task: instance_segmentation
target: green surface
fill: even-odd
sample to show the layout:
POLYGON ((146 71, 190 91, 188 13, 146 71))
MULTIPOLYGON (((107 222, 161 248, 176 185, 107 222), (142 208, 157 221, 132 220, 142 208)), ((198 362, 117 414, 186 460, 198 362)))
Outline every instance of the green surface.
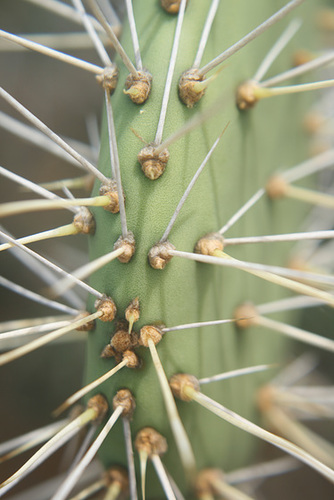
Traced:
MULTIPOLYGON (((154 182, 144 177, 136 158, 143 144, 131 131, 131 127, 149 143, 154 140, 177 17, 163 13, 156 0, 134 1, 137 26, 144 65, 153 75, 152 93, 146 104, 137 107, 122 92, 127 72, 121 64, 118 88, 112 98, 129 230, 135 234, 137 250, 129 265, 115 261, 94 274, 90 282, 96 289, 113 297, 117 305, 119 318, 124 318, 124 310, 135 296, 140 298, 141 316, 134 329, 157 320, 169 326, 191 322, 230 318, 236 305, 245 300, 252 300, 257 304, 278 298, 284 293, 277 287, 233 269, 224 270, 175 258, 161 271, 151 269, 146 259, 148 251, 161 237, 186 187, 211 146, 228 122, 229 127, 189 197, 168 239, 180 250, 192 251, 196 240, 207 232, 216 231, 263 185, 270 172, 293 165, 306 157, 305 140, 299 123, 309 98, 301 95, 268 99, 246 114, 236 110, 234 95, 237 85, 254 74, 267 51, 292 18, 291 14, 228 61, 200 104, 189 110, 178 99, 177 84, 180 74, 191 66, 210 2, 190 0, 186 12, 163 137, 167 137, 198 112, 215 106, 217 110, 203 125, 169 147, 170 159, 163 177, 154 182)), ((168 377, 176 372, 188 372, 200 377, 258 363, 282 362, 283 343, 276 334, 264 331, 238 332, 234 327, 225 325, 166 334, 157 349, 168 377)), ((198 466, 218 466, 227 470, 244 463, 256 441, 191 404, 177 403, 194 450, 198 466)), ((139 352, 145 364, 140 371, 124 369, 101 388, 110 400, 119 388, 128 387, 135 395, 137 407, 132 425, 133 434, 143 426, 152 425, 168 439, 169 449, 164 461, 175 479, 182 485, 183 475, 153 365, 148 351, 142 348, 139 352)), ((250 2, 234 0, 220 4, 203 59, 206 63, 283 6, 285 2, 260 0, 250 2)), ((228 237, 296 231, 298 222, 307 209, 288 201, 274 204, 264 198, 228 232, 228 237)), ((247 417, 255 419, 254 393, 264 375, 254 375, 205 387, 205 393, 247 417)), ((110 251, 121 233, 119 217, 96 207, 94 211, 97 229, 90 241, 91 260, 110 251)), ((111 368, 115 361, 99 359, 102 349, 108 342, 115 326, 98 322, 95 331, 89 335, 86 379, 90 381, 111 368)), ((232 255, 244 260, 282 264, 286 255, 286 245, 255 245, 233 250, 232 255)), ((119 424, 111 433, 100 454, 104 464, 126 463, 122 431, 119 424)), ((274 64, 269 74, 276 74, 289 67, 293 47, 300 47, 311 35, 310 28, 305 26, 274 64)), ((110 176, 107 134, 104 123, 99 167, 105 175, 110 176)), ((127 25, 121 40, 131 57, 133 53, 127 25)), ((155 487, 151 482, 146 493, 155 495, 155 487)), ((309 5, 299 10, 301 15, 313 6, 309 5)))

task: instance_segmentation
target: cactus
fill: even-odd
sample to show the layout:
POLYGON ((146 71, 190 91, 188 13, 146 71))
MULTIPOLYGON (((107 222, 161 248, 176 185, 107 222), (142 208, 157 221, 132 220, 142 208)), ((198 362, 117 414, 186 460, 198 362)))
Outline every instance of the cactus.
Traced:
MULTIPOLYGON (((261 188, 268 186, 267 191, 229 232, 228 237, 295 232, 308 211, 305 204, 290 200, 276 200, 267 181, 274 172, 295 166, 307 157, 307 141, 300 123, 310 102, 309 94, 295 94, 262 100, 258 87, 254 91, 254 109, 242 109, 250 105, 243 97, 241 84, 250 80, 268 51, 292 19, 291 12, 221 65, 198 102, 181 102, 178 87, 180 76, 193 65, 210 2, 189 1, 186 8, 174 70, 169 72, 168 65, 180 14, 166 13, 156 0, 134 1, 135 17, 144 68, 152 75, 152 89, 145 103, 136 104, 129 99, 130 85, 123 86, 129 71, 116 56, 115 61, 119 69, 118 84, 111 98, 127 220, 127 226, 121 223, 121 216, 96 205, 90 208, 95 220, 95 231, 88 236, 90 261, 94 260, 134 237, 136 252, 124 261, 121 256, 95 272, 88 283, 97 294, 89 294, 87 312, 105 315, 105 295, 115 301, 117 312, 112 308, 112 322, 97 317, 93 330, 87 333, 87 351, 85 365, 85 384, 91 383, 122 360, 124 348, 115 347, 116 334, 125 330, 126 345, 139 356, 141 367, 126 366, 97 388, 89 392, 87 399, 102 391, 111 406, 117 391, 126 388, 134 395, 136 405, 131 422, 132 438, 144 427, 154 427, 166 440, 169 449, 162 461, 185 496, 191 498, 194 482, 191 452, 183 454, 189 436, 198 471, 208 466, 228 470, 245 464, 254 453, 255 439, 192 403, 178 402, 177 407, 185 431, 176 435, 169 416, 171 394, 162 387, 153 360, 155 349, 147 339, 162 334, 156 349, 168 379, 178 373, 192 374, 198 379, 246 366, 285 362, 291 344, 268 328, 256 327, 245 329, 244 318, 257 312, 236 309, 248 300, 257 305, 287 296, 286 288, 333 304, 333 298, 328 292, 284 278, 272 280, 273 272, 236 269, 190 260, 173 253, 174 249, 190 253, 199 261, 201 252, 228 264, 232 261, 220 252, 222 240, 217 231, 261 188), (141 140, 154 148, 196 118, 191 129, 168 146, 168 162, 159 163, 159 174, 152 174, 150 158, 146 167, 139 164, 138 155, 143 147, 141 140), (214 144, 215 148, 188 197, 167 237, 165 231, 178 204, 192 178, 214 144), (164 333, 164 329, 178 325, 228 318, 240 320, 225 324, 164 333), (163 128, 158 125, 167 75, 172 76, 170 94, 163 128), (216 233, 213 250, 199 250, 198 241, 209 233, 216 233), (138 298, 140 313, 129 329, 129 307, 138 298), (100 357, 105 348, 114 357, 100 357), (142 332, 139 340, 129 332, 142 332), (158 242, 165 246, 161 252, 158 242)), ((248 2, 231 2, 227 5, 219 4, 199 68, 283 7, 282 1, 269 2, 258 0, 255 5, 248 2)), ((210 385, 204 393, 252 421, 259 421, 255 395, 270 375, 266 374, 249 375, 210 385)), ((291 245, 283 252, 279 243, 262 247, 246 245, 230 252, 233 258, 243 261, 284 266, 291 245)), ((120 418, 99 450, 99 456, 106 469, 114 464, 128 466, 120 418)), ((98 167, 101 176, 95 180, 92 198, 109 194, 107 189, 101 190, 101 177, 111 178, 111 168, 108 119, 104 111, 98 167)), ((311 24, 317 4, 309 1, 297 8, 307 24, 289 46, 310 45, 309 38, 317 39, 311 24)), ((291 49, 284 51, 273 64, 272 73, 277 75, 290 67, 291 49)), ((154 498, 163 494, 154 472, 150 469, 146 496, 154 498)), ((125 20, 121 41, 130 58, 133 53, 130 27, 125 20)), ((287 323, 291 318, 285 313, 278 317, 287 323)))

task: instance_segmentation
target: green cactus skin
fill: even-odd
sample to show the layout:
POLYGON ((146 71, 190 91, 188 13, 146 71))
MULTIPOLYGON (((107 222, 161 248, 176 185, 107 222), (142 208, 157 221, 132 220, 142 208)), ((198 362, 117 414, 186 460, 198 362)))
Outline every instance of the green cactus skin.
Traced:
MULTIPOLYGON (((93 275, 91 285, 113 298, 117 305, 119 318, 124 318, 125 309, 133 298, 140 297, 141 317, 135 329, 153 322, 162 322, 168 326, 197 321, 232 317, 235 306, 245 300, 252 300, 256 304, 282 296, 282 290, 233 269, 223 270, 175 258, 161 271, 152 269, 147 262, 148 251, 161 237, 186 187, 211 146, 229 120, 230 125, 184 206, 168 239, 178 249, 191 252, 198 238, 211 231, 217 231, 230 216, 264 184, 270 172, 296 163, 305 157, 305 139, 299 124, 309 98, 303 96, 281 97, 262 102, 250 112, 242 113, 235 107, 235 91, 238 84, 252 76, 269 48, 292 18, 291 14, 229 60, 219 76, 209 87, 202 101, 192 109, 187 109, 178 99, 177 84, 180 74, 191 67, 210 2, 190 1, 186 12, 163 136, 167 137, 194 115, 216 103, 220 110, 194 131, 169 147, 170 159, 165 172, 158 180, 152 181, 144 177, 136 158, 142 146, 131 127, 149 143, 154 140, 177 17, 165 14, 156 0, 133 3, 144 65, 153 75, 152 94, 143 106, 134 105, 122 91, 127 72, 121 63, 118 88, 112 98, 129 230, 135 234, 137 252, 129 264, 114 261, 93 275)), ((252 364, 276 362, 287 345, 278 336, 267 331, 238 332, 236 327, 224 326, 166 334, 157 348, 168 377, 179 371, 201 377, 252 364)), ((164 459, 168 469, 184 489, 184 479, 149 350, 140 347, 139 353, 145 365, 138 371, 125 368, 100 388, 110 399, 119 388, 127 387, 134 393, 137 406, 132 424, 133 436, 143 426, 152 425, 168 439, 169 450, 164 459)), ((192 443, 198 467, 215 466, 229 469, 244 462, 254 442, 241 432, 187 403, 178 403, 180 414, 192 443)), ((255 2, 237 1, 220 3, 202 63, 210 60, 285 4, 281 1, 270 2, 260 0, 255 2)), ((306 209, 287 202, 278 205, 263 198, 230 232, 228 236, 262 234, 293 230, 306 209)), ((255 418, 255 391, 264 376, 253 376, 207 387, 206 393, 249 418, 255 418)), ((101 350, 109 341, 114 326, 99 321, 88 339, 86 381, 91 381, 112 367, 113 361, 100 359, 101 350)), ((90 240, 90 258, 95 258, 109 251, 121 233, 119 217, 94 208, 97 230, 90 240)), ((100 456, 105 465, 126 462, 122 432, 119 423, 101 449, 100 456)), ((285 252, 279 245, 267 249, 247 248, 233 252, 234 257, 256 262, 283 263, 285 252)), ((106 176, 111 176, 106 126, 104 123, 99 167, 106 176)), ((278 58, 271 71, 276 74, 290 66, 291 47, 278 58)), ((125 49, 132 55, 129 28, 125 25, 122 39, 125 49)), ((314 3, 299 9, 298 15, 310 16, 314 3)), ((301 45, 308 28, 291 43, 301 45)), ((154 495, 156 490, 149 479, 148 495, 154 495)), ((100 185, 96 183, 93 194, 97 194, 100 185)))

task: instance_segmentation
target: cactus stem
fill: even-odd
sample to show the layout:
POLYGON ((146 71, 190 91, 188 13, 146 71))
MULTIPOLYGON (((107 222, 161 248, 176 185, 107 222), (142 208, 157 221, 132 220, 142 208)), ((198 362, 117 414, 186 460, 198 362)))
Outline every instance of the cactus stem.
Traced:
MULTIPOLYGON (((209 119, 219 112, 224 106, 225 102, 221 101, 218 103, 216 103, 208 109, 203 112, 199 112, 195 114, 188 120, 184 124, 184 125, 174 132, 159 145, 154 148, 154 152, 157 156, 165 149, 182 137, 194 130, 203 124, 209 119)), ((132 129, 133 133, 145 144, 147 144, 141 136, 137 132, 132 129)), ((212 78, 217 77, 214 74, 212 78)), ((210 77, 208 80, 212 79, 210 77)))
MULTIPOLYGON (((193 3, 181 0, 159 0, 113 1, 120 13, 126 14, 122 44, 130 58, 120 50, 120 80, 127 83, 113 94, 119 71, 102 45, 102 25, 86 13, 83 0, 72 0, 75 8, 59 5, 59 12, 65 12, 84 25, 102 61, 103 68, 39 45, 40 50, 91 72, 83 77, 101 83, 105 99, 101 140, 97 124, 89 135, 92 146, 64 141, 1 88, 0 96, 38 129, 34 141, 45 132, 48 141, 74 164, 83 168, 80 179, 52 185, 64 191, 58 196, 14 174, 2 174, 46 198, 28 203, 67 208, 76 214, 73 223, 63 227, 86 233, 86 198, 76 200, 69 189, 89 178, 94 198, 89 199, 96 222, 96 233, 86 238, 72 238, 75 245, 88 244, 91 263, 78 269, 71 275, 23 245, 42 233, 54 235, 62 228, 37 233, 42 228, 18 232, 17 240, 0 231, 0 248, 11 249, 4 258, 18 257, 50 287, 56 281, 54 271, 60 274, 52 292, 61 295, 75 282, 85 290, 88 302, 72 291, 63 295, 76 309, 48 301, 62 311, 54 322, 40 324, 4 334, 5 339, 22 335, 17 344, 10 340, 12 351, 0 357, 0 366, 51 341, 68 340, 63 334, 71 331, 77 346, 83 338, 87 344, 85 379, 75 394, 62 396, 58 413, 97 387, 112 396, 120 386, 134 390, 140 407, 130 428, 135 403, 132 396, 124 402, 124 388, 114 397, 114 412, 93 444, 93 436, 107 411, 107 398, 102 413, 92 403, 80 419, 90 426, 63 485, 52 485, 51 500, 65 500, 97 452, 104 467, 116 462, 125 465, 123 483, 108 470, 95 485, 106 500, 129 496, 137 500, 136 478, 131 435, 149 424, 160 430, 160 448, 155 440, 138 447, 143 499, 145 495, 146 464, 149 458, 159 477, 148 476, 148 497, 157 499, 164 491, 169 500, 194 497, 204 500, 226 495, 235 500, 251 499, 232 487, 224 468, 244 464, 257 436, 298 458, 334 483, 334 470, 328 469, 328 444, 299 424, 299 417, 333 416, 330 391, 323 393, 320 386, 305 395, 294 383, 313 366, 314 360, 284 373, 263 389, 264 417, 285 421, 281 431, 302 436, 325 450, 323 457, 302 449, 304 441, 294 444, 251 423, 261 416, 253 400, 266 373, 250 375, 270 369, 282 358, 291 343, 286 337, 293 337, 315 347, 334 351, 334 341, 265 317, 273 312, 323 305, 334 307, 334 282, 330 259, 334 234, 330 213, 315 207, 305 225, 309 233, 294 233, 307 207, 294 201, 272 202, 265 181, 280 165, 297 165, 277 174, 285 198, 288 191, 311 192, 294 186, 294 181, 333 165, 334 149, 298 165, 308 138, 301 126, 308 95, 288 96, 263 104, 251 114, 239 113, 232 95, 239 82, 256 74, 248 83, 255 102, 279 90, 266 75, 278 73, 277 79, 309 71, 310 65, 286 72, 288 55, 281 53, 301 25, 299 20, 283 19, 287 30, 273 25, 298 6, 311 26, 318 6, 316 0, 276 0, 275 8, 263 0, 255 8, 245 1, 241 15, 234 1, 224 9, 220 0, 193 3), (190 100, 183 105, 177 93, 177 79, 194 60, 189 86, 196 99, 206 92, 204 112, 186 109, 195 104, 190 100), (297 241, 286 267, 262 265, 283 257, 279 245, 235 248, 235 258, 225 253, 225 245, 268 242, 297 241), (130 130, 138 130, 147 139, 142 170, 151 181, 162 175, 170 154, 170 171, 153 186, 135 165, 139 147, 130 130), (281 287, 304 295, 253 306, 250 302, 231 319, 200 321, 207 318, 231 318, 236 302, 254 299, 254 304, 284 297, 281 287), (209 466, 218 473, 209 488, 197 489, 196 471, 209 466), (221 160, 215 139, 229 118, 232 122, 221 160), (224 406, 220 405, 219 385, 207 387, 212 400, 203 394, 201 385, 224 379, 224 406), (247 219, 232 236, 248 237, 225 239, 225 232, 247 213, 247 219), (150 93, 151 76, 143 67, 143 61, 155 77, 153 92, 142 110, 139 106, 150 93), (222 91, 215 83, 205 88, 226 67, 222 91), (180 387, 166 379, 182 368, 180 387), (34 330, 40 338, 16 350, 34 330), (144 361, 144 370, 122 370, 140 365, 137 349, 144 361), (202 327, 215 325, 204 340, 202 327), (224 443, 224 454, 216 442, 221 433, 224 443), (226 64, 226 60, 246 46, 245 51, 226 64), (230 427, 229 422, 253 435, 249 436, 230 427), (173 393, 181 399, 198 404, 187 405, 174 399, 173 393), (193 334, 166 335, 186 329, 193 334), (233 272, 204 263, 239 269, 233 272), (285 378, 287 386, 270 387, 285 378), (161 9, 168 3, 173 17, 161 9), (93 273, 88 285, 80 280, 93 273), (259 329, 241 332, 243 325, 259 329), (199 404, 227 422, 208 414, 199 404), (250 48, 246 45, 266 31, 250 48), (268 116, 276 129, 268 130, 268 116), (206 233, 220 227, 225 218, 226 224, 217 232, 206 233), (107 435, 116 421, 118 429, 107 435), (245 374, 249 379, 231 380, 245 374), (145 81, 136 81, 143 72, 145 81), (94 333, 78 332, 95 328, 94 333), (121 215, 112 217, 105 210, 121 215)), ((111 17, 99 0, 87 0, 119 48, 111 17)), ((331 145, 332 133, 315 124, 313 153, 331 145)), ((333 60, 334 56, 311 50, 313 69, 333 60)), ((322 120, 330 122, 330 97, 325 97, 317 107, 322 120)), ((300 34, 300 45, 317 42, 314 25, 300 34)), ((27 0, 57 13, 57 0, 27 0)), ((69 435, 61 433, 55 441, 57 449, 78 431, 70 427, 69 435)), ((69 269, 78 258, 75 248, 65 247, 69 269)), ((295 468, 295 459, 287 460, 273 472, 295 468)), ((329 205, 334 208, 332 192, 320 188, 329 205)), ((51 240, 52 252, 63 246, 63 240, 51 240)), ((7 492, 11 477, 0 488, 0 497, 7 492)), ((85 490, 71 500, 81 500, 93 490, 85 490)), ((34 490, 28 488, 25 494, 34 498, 34 490)), ((288 313, 278 318, 288 323, 288 313)), ((33 49, 33 40, 22 41, 33 49)), ((41 462, 38 455, 32 469, 41 462)), ((0 210, 11 209, 6 202, 0 210)), ((6 45, 23 47, 4 40, 6 45)), ((15 309, 20 312, 20 296, 15 309)), ((324 172, 325 185, 330 172, 324 172)), ((102 93, 96 84, 93 91, 102 93)))
POLYGON ((176 219, 180 212, 186 200, 190 193, 190 192, 197 180, 204 168, 207 164, 211 156, 218 145, 221 138, 225 132, 230 122, 225 126, 225 127, 210 149, 205 158, 199 167, 196 172, 185 191, 173 214, 169 223, 162 237, 158 243, 163 243, 167 241, 169 235, 172 228, 175 223, 176 219))
POLYGON ((222 235, 229 229, 249 210, 254 206, 265 193, 265 189, 261 188, 233 215, 223 227, 219 230, 219 234, 222 235))

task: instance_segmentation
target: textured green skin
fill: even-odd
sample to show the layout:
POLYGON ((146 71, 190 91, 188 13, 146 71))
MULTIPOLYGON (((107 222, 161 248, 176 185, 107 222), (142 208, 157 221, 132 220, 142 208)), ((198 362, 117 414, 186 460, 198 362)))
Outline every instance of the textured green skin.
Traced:
MULTIPOLYGON (((174 258, 163 271, 153 270, 147 263, 147 252, 160 239, 183 192, 214 141, 229 120, 230 125, 213 156, 189 197, 168 239, 180 250, 192 251, 196 240, 207 232, 218 230, 239 207, 264 184, 270 172, 286 166, 291 166, 305 157, 304 138, 300 128, 300 118, 307 99, 303 96, 276 98, 261 103, 249 113, 240 113, 235 106, 234 92, 238 84, 253 75, 268 49, 286 26, 287 20, 281 22, 228 61, 222 72, 209 88, 202 102, 191 111, 179 102, 176 88, 179 75, 192 65, 204 21, 210 2, 191 0, 187 8, 163 137, 167 137, 200 109, 206 109, 216 102, 222 102, 219 112, 203 125, 170 147, 170 160, 163 176, 153 183, 144 176, 135 158, 142 146, 129 127, 133 127, 148 143, 154 139, 160 111, 160 107, 176 20, 162 11, 156 0, 135 1, 135 13, 144 66, 153 74, 152 94, 145 105, 138 107, 123 94, 123 83, 127 75, 121 63, 118 88, 112 98, 129 230, 133 231, 136 239, 136 254, 129 264, 114 262, 94 274, 90 283, 98 290, 112 296, 118 306, 118 318, 124 318, 124 310, 134 297, 140 297, 141 317, 135 328, 158 321, 170 326, 183 323, 232 317, 234 306, 246 299, 261 303, 283 295, 279 288, 232 269, 223 271, 209 266, 174 258)), ((281 359, 282 341, 273 333, 261 331, 238 332, 233 326, 214 327, 167 334, 158 346, 158 352, 168 377, 177 372, 187 372, 201 377, 252 364, 276 362, 281 359)), ((120 387, 129 387, 135 396, 137 407, 132 425, 133 436, 143 426, 152 425, 168 439, 169 450, 164 460, 175 479, 183 485, 183 476, 154 368, 148 351, 143 348, 139 351, 145 366, 139 371, 124 369, 100 388, 110 400, 120 387)), ((177 403, 194 449, 198 466, 217 466, 229 469, 243 462, 250 451, 251 438, 191 404, 177 403), (217 446, 217 440, 224 442, 224 450, 217 446)), ((236 41, 286 2, 259 0, 251 2, 233 0, 220 5, 203 60, 203 64, 236 41)), ((296 210, 294 205, 284 201, 278 207, 264 198, 229 232, 227 236, 261 234, 293 230, 304 209, 296 210)), ((264 375, 253 375, 247 378, 205 386, 205 393, 246 416, 255 418, 254 392, 264 375)), ((118 216, 95 208, 96 233, 90 240, 90 255, 92 259, 109 252, 121 233, 118 216)), ((101 350, 109 341, 114 326, 97 322, 96 330, 89 335, 86 379, 90 381, 111 368, 114 361, 100 359, 101 350)), ((232 251, 234 257, 257 262, 283 263, 284 245, 262 247, 251 246, 232 251)), ((105 464, 126 463, 122 428, 117 424, 99 454, 105 464)), ((105 123, 99 167, 105 175, 111 176, 105 123)), ((274 64, 271 74, 276 74, 290 65, 291 47, 274 64)), ((123 37, 124 46, 132 54, 129 32, 125 26, 123 37)), ((155 487, 151 482, 147 494, 154 495, 155 487)), ((303 42, 299 35, 297 48, 303 42)), ((96 183, 94 195, 99 191, 96 183)))

